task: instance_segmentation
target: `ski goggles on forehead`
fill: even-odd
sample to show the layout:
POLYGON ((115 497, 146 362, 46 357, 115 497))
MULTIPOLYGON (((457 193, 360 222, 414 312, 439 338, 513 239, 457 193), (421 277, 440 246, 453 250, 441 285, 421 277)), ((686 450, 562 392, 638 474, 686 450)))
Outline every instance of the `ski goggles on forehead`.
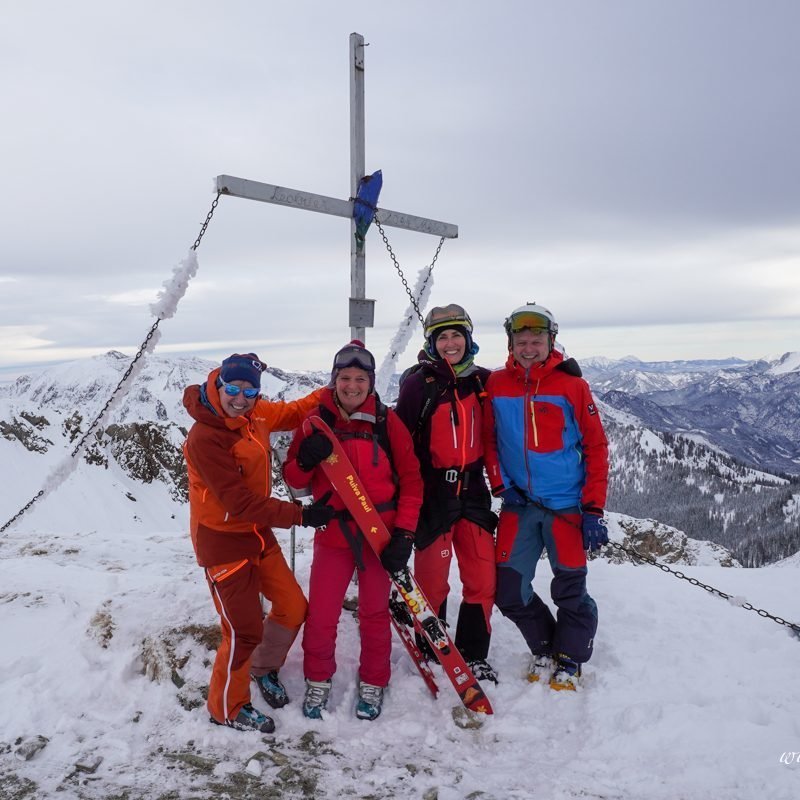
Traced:
POLYGON ((509 328, 511 333, 517 333, 529 328, 536 333, 546 333, 550 331, 551 327, 551 321, 544 315, 533 312, 522 312, 512 316, 509 320, 509 328))
POLYGON ((260 389, 256 388, 244 388, 228 383, 221 381, 222 386, 226 394, 233 397, 237 396, 241 393, 243 393, 245 398, 250 399, 256 398, 260 393, 260 389))
POLYGON ((359 348, 345 348, 337 353, 334 362, 334 369, 338 370, 350 367, 357 367, 366 371, 371 372, 375 372, 375 363, 374 358, 371 353, 359 348))

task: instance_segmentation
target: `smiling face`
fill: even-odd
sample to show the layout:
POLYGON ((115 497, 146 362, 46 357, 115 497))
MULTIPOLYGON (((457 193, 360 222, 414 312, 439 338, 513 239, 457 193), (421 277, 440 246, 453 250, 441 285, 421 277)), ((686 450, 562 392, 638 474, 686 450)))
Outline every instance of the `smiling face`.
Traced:
POLYGON ((512 353, 515 359, 522 367, 526 369, 536 363, 543 363, 547 358, 550 351, 550 335, 546 329, 525 329, 517 333, 512 333, 512 353))
MULTIPOLYGON (((234 396, 227 393, 223 385, 219 390, 220 403, 225 414, 230 417, 240 417, 252 410, 259 396, 250 399, 246 398, 243 391, 234 396)), ((250 389, 255 388, 249 381, 236 380, 230 381, 227 385, 235 386, 241 389, 250 389)))
POLYGON ((349 414, 354 411, 363 404, 370 392, 370 376, 367 371, 356 367, 346 367, 338 371, 335 381, 335 388, 336 396, 341 407, 349 414))
POLYGON ((439 356, 443 359, 454 365, 460 362, 464 356, 466 347, 466 339, 460 331, 453 329, 446 329, 438 335, 435 341, 436 350, 439 356))

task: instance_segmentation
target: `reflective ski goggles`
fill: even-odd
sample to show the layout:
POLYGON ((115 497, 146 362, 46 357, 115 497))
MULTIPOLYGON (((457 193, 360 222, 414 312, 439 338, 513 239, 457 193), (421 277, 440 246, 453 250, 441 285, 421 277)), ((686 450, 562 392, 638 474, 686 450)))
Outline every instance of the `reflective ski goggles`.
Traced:
POLYGON ((256 388, 243 388, 220 380, 222 387, 227 395, 235 397, 242 393, 243 393, 245 398, 250 399, 256 398, 260 393, 260 389, 256 388))
POLYGON ((552 323, 550 319, 544 315, 533 312, 520 312, 511 316, 507 322, 507 328, 510 333, 517 333, 526 329, 530 329, 537 333, 541 331, 547 333, 552 332, 552 323))
POLYGON ((375 371, 375 361, 373 355, 368 351, 362 348, 354 347, 345 347, 336 354, 333 366, 334 370, 340 370, 349 367, 356 367, 372 373, 375 371))

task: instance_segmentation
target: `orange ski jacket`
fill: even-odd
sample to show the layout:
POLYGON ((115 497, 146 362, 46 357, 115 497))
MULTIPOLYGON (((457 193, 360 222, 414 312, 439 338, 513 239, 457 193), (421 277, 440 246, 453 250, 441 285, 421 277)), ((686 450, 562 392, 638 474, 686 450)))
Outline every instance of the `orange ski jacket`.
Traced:
POLYGON ((272 402, 260 398, 250 413, 240 417, 228 417, 222 409, 216 382, 220 369, 216 368, 209 374, 206 384, 186 387, 183 404, 195 421, 184 444, 184 455, 188 468, 191 536, 198 563, 205 567, 227 564, 240 560, 258 558, 275 540, 272 527, 286 528, 301 523, 301 505, 272 498, 270 432, 293 430, 319 402, 320 390, 294 402, 272 402))

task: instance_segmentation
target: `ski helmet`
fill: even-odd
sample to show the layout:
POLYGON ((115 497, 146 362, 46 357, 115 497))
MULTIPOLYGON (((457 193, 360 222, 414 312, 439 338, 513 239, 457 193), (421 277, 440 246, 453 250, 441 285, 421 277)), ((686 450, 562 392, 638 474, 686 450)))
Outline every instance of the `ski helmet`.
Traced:
POLYGON ((558 325, 549 309, 539 305, 534 302, 517 308, 505 320, 504 325, 508 338, 509 350, 512 344, 512 334, 526 329, 537 330, 546 330, 550 336, 550 347, 552 351, 553 341, 558 332, 558 325))
POLYGON ((470 317, 463 307, 454 303, 445 306, 432 308, 425 318, 424 323, 424 334, 432 354, 436 354, 435 341, 439 333, 445 330, 453 329, 462 333, 467 341, 466 354, 470 353, 473 344, 472 337, 473 325, 470 317))

